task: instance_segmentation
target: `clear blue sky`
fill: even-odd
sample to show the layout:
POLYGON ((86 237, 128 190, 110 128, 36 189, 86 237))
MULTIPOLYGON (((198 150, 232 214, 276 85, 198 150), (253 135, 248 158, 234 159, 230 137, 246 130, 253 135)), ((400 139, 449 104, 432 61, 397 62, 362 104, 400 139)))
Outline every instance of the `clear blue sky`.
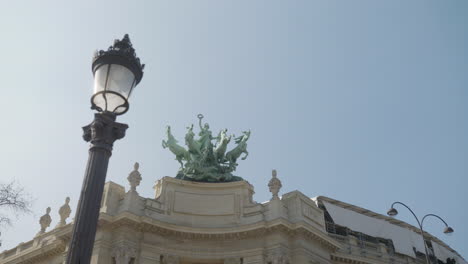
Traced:
MULTIPOLYGON (((407 203, 421 216, 427 213, 439 214, 456 230, 452 237, 442 235, 443 225, 433 219, 426 223, 428 230, 468 258, 467 195, 468 157, 468 1, 397 0, 389 1, 76 1, 44 1, 11 1, 0 8, 1 92, 1 133, 3 141, 0 156, 1 181, 17 180, 35 197, 34 214, 22 217, 2 232, 3 250, 30 239, 39 231, 38 220, 48 206, 52 207, 53 227, 59 219, 57 211, 68 195, 75 210, 86 162, 88 144, 82 140, 81 128, 94 118, 88 104, 92 88, 91 59, 94 49, 108 47, 115 39, 129 33, 139 56, 147 65, 144 78, 133 94, 130 111, 118 120, 130 125, 126 138, 115 144, 107 179, 128 186, 126 178, 136 160, 140 162, 143 181, 139 188, 140 194, 152 198, 154 181, 166 175, 175 176, 178 166, 171 153, 161 147, 165 125, 171 124, 174 132, 181 140, 187 125, 197 121, 196 115, 202 112, 215 131, 225 127, 237 134, 246 129, 252 129, 248 159, 240 163, 237 173, 256 187, 255 199, 260 202, 270 199, 267 184, 274 167, 283 183, 282 193, 297 190, 311 197, 324 195, 385 214, 391 203, 397 200, 407 203)), ((401 208, 398 218, 414 224, 414 220, 401 208)))

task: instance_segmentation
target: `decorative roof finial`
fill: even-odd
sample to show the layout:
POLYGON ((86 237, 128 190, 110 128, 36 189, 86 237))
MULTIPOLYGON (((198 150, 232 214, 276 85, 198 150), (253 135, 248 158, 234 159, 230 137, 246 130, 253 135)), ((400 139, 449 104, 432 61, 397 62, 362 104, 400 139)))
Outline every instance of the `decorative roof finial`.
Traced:
POLYGON ((70 199, 69 197, 66 197, 64 205, 60 207, 59 212, 60 217, 60 221, 57 225, 56 227, 61 227, 65 225, 66 225, 66 219, 70 216, 71 212, 71 209, 69 205, 70 199))
POLYGON ((130 190, 129 192, 133 192, 137 193, 136 190, 136 188, 140 183, 142 179, 140 172, 138 171, 139 167, 139 163, 137 162, 135 162, 134 166, 134 170, 131 172, 127 178, 130 184, 131 189, 130 190))
POLYGON ((277 172, 276 170, 272 170, 272 177, 268 184, 269 189, 272 194, 272 199, 270 200, 274 200, 279 199, 279 198, 278 194, 282 186, 282 185, 281 181, 277 178, 277 172))
POLYGON ((52 220, 50 216, 51 208, 49 207, 47 207, 45 215, 41 216, 39 222, 41 226, 41 228, 38 234, 36 235, 39 235, 44 234, 47 227, 49 227, 52 220))

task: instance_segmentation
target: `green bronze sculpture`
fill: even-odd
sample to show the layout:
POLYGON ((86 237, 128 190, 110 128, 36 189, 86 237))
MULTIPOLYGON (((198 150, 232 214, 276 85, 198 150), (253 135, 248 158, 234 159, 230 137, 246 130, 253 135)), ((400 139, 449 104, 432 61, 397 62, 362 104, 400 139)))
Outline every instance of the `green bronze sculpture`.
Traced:
POLYGON ((202 125, 203 115, 198 114, 200 131, 196 140, 193 128, 193 124, 189 127, 185 137, 185 142, 187 149, 177 144, 178 142, 172 134, 170 126, 167 127, 167 140, 162 141, 163 148, 168 148, 172 153, 176 155, 176 159, 181 165, 176 178, 185 180, 205 182, 230 182, 243 180, 241 177, 235 176, 231 173, 237 168, 237 160, 242 154, 246 154, 240 159, 245 160, 248 155, 247 148, 247 142, 250 136, 250 131, 244 131, 242 136, 235 138, 234 142, 238 145, 231 150, 227 152, 227 147, 233 135, 227 135, 227 129, 221 130, 214 138, 207 123, 202 125), (216 141, 214 145, 212 141, 216 141))

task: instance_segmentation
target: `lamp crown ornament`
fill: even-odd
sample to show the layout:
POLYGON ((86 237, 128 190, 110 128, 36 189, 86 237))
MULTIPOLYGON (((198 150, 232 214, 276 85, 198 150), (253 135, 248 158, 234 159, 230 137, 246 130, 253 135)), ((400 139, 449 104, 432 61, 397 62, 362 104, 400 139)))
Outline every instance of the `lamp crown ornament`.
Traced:
POLYGON ((122 40, 116 39, 114 40, 114 44, 107 49, 107 51, 102 50, 98 50, 94 53, 92 67, 95 73, 96 67, 100 66, 100 61, 107 57, 121 57, 126 60, 132 67, 129 67, 135 75, 138 84, 141 80, 143 75, 143 70, 146 64, 141 64, 140 60, 137 56, 130 39, 128 34, 125 34, 122 40))
POLYGON ((94 93, 91 99, 91 108, 101 112, 108 112, 117 115, 125 114, 129 108, 129 99, 132 94, 134 89, 142 79, 144 66, 136 55, 135 51, 127 33, 121 40, 116 39, 113 45, 106 50, 95 51, 92 64, 92 70, 94 77, 94 93))

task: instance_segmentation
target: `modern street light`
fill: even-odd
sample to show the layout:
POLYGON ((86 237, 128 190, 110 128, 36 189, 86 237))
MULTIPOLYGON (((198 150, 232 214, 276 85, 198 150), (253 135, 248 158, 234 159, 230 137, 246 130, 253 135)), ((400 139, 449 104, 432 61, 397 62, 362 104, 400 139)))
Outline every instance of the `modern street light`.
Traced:
POLYGON ((116 122, 116 116, 126 113, 129 108, 128 100, 134 88, 142 79, 144 66, 136 55, 127 33, 122 40, 115 40, 113 45, 107 51, 101 50, 95 53, 92 65, 92 69, 94 76, 94 92, 91 98, 91 108, 98 111, 95 115, 94 120, 90 125, 83 127, 83 137, 85 141, 90 142, 89 156, 74 223, 72 236, 68 251, 67 264, 89 264, 93 248, 99 214, 100 207, 109 159, 112 153, 112 148, 115 141, 124 137, 128 125, 116 122))
POLYGON ((450 234, 454 232, 453 228, 449 227, 447 223, 439 216, 434 214, 425 214, 420 222, 419 220, 415 213, 405 204, 397 201, 392 204, 390 209, 388 210, 387 214, 392 217, 397 216, 398 212, 394 207, 395 204, 399 204, 402 205, 408 209, 412 214, 416 220, 419 226, 419 227, 423 241, 425 252, 426 260, 427 264, 431 264, 425 239, 424 240, 424 235, 423 224, 425 219, 430 216, 435 217, 439 219, 444 223, 446 227, 445 227, 443 232, 446 234, 450 234))

